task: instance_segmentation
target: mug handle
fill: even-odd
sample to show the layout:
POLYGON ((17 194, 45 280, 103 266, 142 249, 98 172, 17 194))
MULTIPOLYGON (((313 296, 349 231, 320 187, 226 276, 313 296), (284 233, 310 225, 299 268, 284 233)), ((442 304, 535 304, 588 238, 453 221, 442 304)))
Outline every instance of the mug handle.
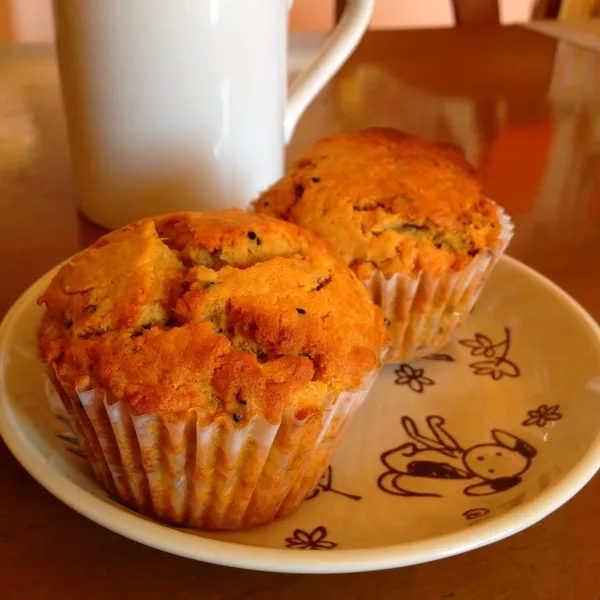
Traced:
MULTIPOLYGON (((312 64, 307 67, 294 79, 289 88, 284 120, 285 144, 289 142, 299 118, 310 103, 344 63, 360 41, 369 24, 374 7, 374 0, 347 0, 347 5, 339 22, 328 37, 312 64)), ((292 0, 289 4, 291 9, 292 0)))

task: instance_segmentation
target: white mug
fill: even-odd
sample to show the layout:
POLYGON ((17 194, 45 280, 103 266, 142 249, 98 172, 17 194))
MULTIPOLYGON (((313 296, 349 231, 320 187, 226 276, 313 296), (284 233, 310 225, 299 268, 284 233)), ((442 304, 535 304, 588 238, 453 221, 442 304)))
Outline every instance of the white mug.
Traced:
POLYGON ((285 147, 302 112, 355 48, 368 25, 375 0, 348 0, 345 12, 312 65, 300 74, 287 91, 287 32, 289 0, 54 0, 57 49, 74 174, 82 212, 91 220, 107 228, 115 228, 142 217, 178 210, 210 210, 234 206, 245 208, 251 200, 283 174, 285 147))

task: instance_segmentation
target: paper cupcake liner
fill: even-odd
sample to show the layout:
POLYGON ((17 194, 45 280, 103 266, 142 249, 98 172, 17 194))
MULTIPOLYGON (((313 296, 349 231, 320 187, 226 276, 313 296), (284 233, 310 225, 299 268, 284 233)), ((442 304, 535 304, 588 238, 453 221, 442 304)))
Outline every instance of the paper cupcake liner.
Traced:
POLYGON ((399 362, 419 358, 435 352, 448 343, 457 328, 469 314, 494 267, 506 249, 513 234, 514 227, 509 217, 501 208, 497 207, 500 225, 499 245, 495 248, 486 250, 473 259, 470 265, 457 272, 451 271, 438 277, 422 272, 415 278, 404 274, 395 274, 387 280, 381 271, 376 271, 370 279, 362 280, 373 301, 381 307, 385 317, 389 320, 391 342, 384 362, 399 362))
POLYGON ((301 415, 288 408, 278 424, 270 424, 262 417, 255 417, 243 428, 235 428, 229 415, 218 416, 210 425, 200 424, 196 411, 192 409, 181 415, 155 413, 139 416, 131 414, 129 403, 106 395, 103 391, 79 389, 59 380, 53 372, 49 375, 69 414, 81 443, 97 477, 109 493, 139 512, 172 524, 211 529, 237 529, 265 523, 290 513, 313 491, 331 460, 353 415, 364 400, 376 376, 376 371, 366 375, 360 388, 325 398, 325 409, 301 415))

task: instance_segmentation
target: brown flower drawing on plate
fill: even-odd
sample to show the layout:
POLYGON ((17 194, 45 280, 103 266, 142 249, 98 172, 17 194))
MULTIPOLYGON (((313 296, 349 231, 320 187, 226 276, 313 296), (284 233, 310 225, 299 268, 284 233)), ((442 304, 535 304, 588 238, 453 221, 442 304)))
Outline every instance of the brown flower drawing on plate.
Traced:
POLYGON ((523 426, 531 426, 535 425, 540 428, 545 427, 549 421, 557 421, 563 418, 562 414, 558 412, 560 407, 558 404, 550 406, 542 403, 537 409, 528 411, 528 417, 522 423, 523 426))
POLYGON ((334 493, 356 501, 361 500, 362 496, 354 495, 338 490, 333 487, 332 472, 332 468, 330 465, 324 473, 317 486, 306 498, 307 501, 314 498, 322 492, 332 492, 334 493))
POLYGON ((412 417, 404 416, 401 421, 404 434, 411 440, 383 453, 380 459, 386 469, 377 480, 378 488, 389 494, 407 497, 442 497, 445 490, 456 487, 468 496, 482 496, 496 494, 510 489, 521 483, 523 474, 528 470, 537 451, 531 444, 505 431, 494 428, 491 432, 492 442, 486 441, 464 449, 445 427, 445 419, 437 414, 426 417, 427 428, 421 431, 412 417))
POLYGON ((473 370, 474 374, 483 376, 487 375, 491 376, 493 380, 499 380, 504 377, 509 377, 514 378, 520 376, 520 369, 515 363, 507 358, 511 342, 510 330, 505 328, 505 338, 499 342, 495 343, 487 336, 477 332, 474 337, 475 338, 462 340, 458 343, 470 349, 471 356, 485 358, 469 365, 473 370))
POLYGON ((426 386, 431 386, 435 384, 433 380, 425 376, 423 368, 415 368, 407 363, 403 363, 395 370, 396 378, 395 383, 398 385, 407 385, 414 393, 423 393, 426 386))
POLYGON ((486 508, 475 508, 467 510, 463 513, 463 517, 464 517, 469 521, 477 520, 482 518, 491 513, 490 509, 486 508))
POLYGON ((327 540, 327 530, 324 526, 320 526, 309 532, 298 528, 294 530, 292 537, 285 538, 286 548, 290 548, 302 550, 330 550, 337 547, 337 543, 327 540))

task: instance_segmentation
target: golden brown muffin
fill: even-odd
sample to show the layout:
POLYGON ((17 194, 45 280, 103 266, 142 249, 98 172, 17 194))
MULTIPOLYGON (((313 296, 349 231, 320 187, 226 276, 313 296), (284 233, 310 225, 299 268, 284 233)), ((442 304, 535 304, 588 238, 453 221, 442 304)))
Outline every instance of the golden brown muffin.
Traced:
POLYGON ((429 143, 390 129, 368 129, 357 132, 323 139, 310 148, 295 161, 287 174, 255 202, 256 211, 295 223, 316 233, 332 245, 342 259, 360 275, 375 267, 388 276, 398 272, 412 274, 422 270, 437 276, 449 268, 459 269, 485 248, 493 247, 498 237, 498 218, 494 204, 482 196, 480 183, 460 150, 452 146, 429 143))
MULTIPOLYGON (((380 310, 373 305, 360 281, 314 234, 269 217, 232 210, 210 213, 179 213, 141 221, 106 235, 62 267, 38 302, 47 306, 38 334, 43 361, 49 366, 59 393, 77 422, 87 451, 108 488, 142 511, 151 498, 154 512, 167 520, 211 527, 235 527, 273 519, 280 504, 289 512, 302 497, 284 500, 289 490, 280 490, 279 504, 270 512, 265 502, 248 513, 238 511, 239 519, 227 518, 216 509, 209 515, 180 514, 171 506, 159 508, 152 492, 137 498, 132 485, 120 485, 124 469, 142 477, 135 464, 121 465, 124 444, 131 447, 130 431, 107 455, 106 442, 98 432, 111 418, 111 405, 126 406, 127 420, 150 415, 161 423, 188 423, 193 410, 195 427, 191 431, 216 424, 230 435, 262 419, 276 430, 281 423, 313 421, 300 442, 302 450, 292 461, 294 480, 307 470, 306 485, 314 485, 331 454, 314 452, 319 464, 310 464, 310 451, 322 434, 323 415, 339 395, 360 387, 364 375, 378 369, 387 334, 380 310), (107 407, 84 396, 89 390, 104 395, 107 407), (121 475, 115 477, 112 462, 118 463, 121 475)), ((153 432, 149 444, 159 455, 164 444, 159 430, 153 432)), ((243 471, 258 480, 261 469, 242 460, 243 471)), ((257 487, 273 492, 275 483, 269 479, 257 487)), ((202 467, 201 478, 212 476, 213 470, 202 467)), ((253 496, 252 488, 242 496, 247 505, 253 496)), ((219 498, 203 499, 202 503, 214 506, 219 498)), ((144 440, 139 440, 144 465, 144 440)))
MULTIPOLYGON (((381 301, 381 285, 400 275, 414 280, 425 275, 437 278, 465 271, 489 252, 501 251, 507 243, 501 236, 501 217, 495 204, 482 195, 480 182, 461 151, 453 146, 429 143, 394 130, 374 128, 323 139, 312 146, 295 161, 288 173, 255 201, 255 210, 299 225, 312 231, 328 242, 365 283, 378 276, 379 281, 372 293, 375 301, 381 301)), ((420 318, 431 309, 416 304, 407 310, 405 293, 394 301, 397 310, 385 315, 392 321, 406 321, 395 325, 404 336, 407 319, 420 318)), ((436 350, 421 339, 420 350, 416 352, 415 331, 411 338, 412 350, 390 353, 394 358, 403 359, 436 350)), ((397 340, 400 332, 393 327, 392 338, 397 340)), ((438 342, 444 338, 448 328, 444 326, 444 335, 438 336, 438 342)), ((449 313, 455 313, 454 302, 449 313)))

